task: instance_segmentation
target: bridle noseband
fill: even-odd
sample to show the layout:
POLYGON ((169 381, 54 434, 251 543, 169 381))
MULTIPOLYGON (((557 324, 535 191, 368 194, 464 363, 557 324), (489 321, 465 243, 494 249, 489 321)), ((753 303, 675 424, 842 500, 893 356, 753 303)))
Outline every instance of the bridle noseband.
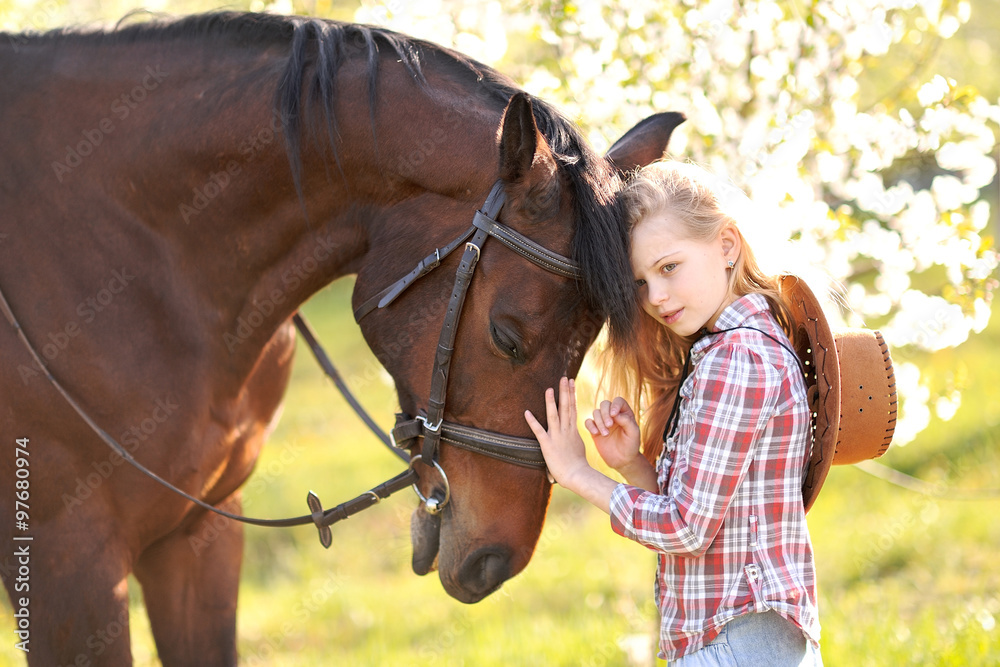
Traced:
POLYGON ((493 187, 480 211, 475 214, 472 226, 460 236, 422 260, 411 272, 362 304, 354 313, 357 322, 375 309, 385 308, 415 281, 435 268, 452 252, 464 243, 465 247, 440 334, 427 409, 417 416, 398 415, 391 439, 383 433, 351 394, 303 318, 296 312, 293 319, 320 365, 359 415, 378 437, 409 465, 408 469, 359 496, 325 511, 318 497, 310 490, 306 500, 312 514, 284 519, 258 519, 227 512, 189 494, 151 471, 96 423, 75 399, 50 372, 25 334, 4 295, 0 289, 0 310, 47 379, 99 438, 133 467, 168 489, 206 510, 239 522, 266 527, 289 527, 312 523, 318 528, 321 543, 328 549, 332 543, 331 525, 371 506, 407 486, 412 486, 430 514, 438 514, 450 501, 450 485, 437 457, 441 442, 517 465, 545 471, 545 464, 537 440, 505 435, 449 422, 443 420, 449 370, 463 304, 485 242, 491 235, 526 259, 560 276, 579 280, 581 273, 577 263, 545 248, 496 220, 505 200, 502 182, 498 181, 493 187), (425 496, 416 485, 420 478, 413 467, 417 461, 436 469, 444 484, 443 497, 425 496), (422 436, 423 446, 419 454, 407 457, 402 450, 411 449, 422 436))

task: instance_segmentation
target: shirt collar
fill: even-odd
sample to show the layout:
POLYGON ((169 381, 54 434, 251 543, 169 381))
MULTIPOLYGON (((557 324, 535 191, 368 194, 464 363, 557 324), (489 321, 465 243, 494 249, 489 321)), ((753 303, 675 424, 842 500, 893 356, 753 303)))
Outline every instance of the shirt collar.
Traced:
MULTIPOLYGON (((769 303, 764 295, 757 293, 751 293, 738 298, 721 312, 715 323, 712 331, 719 331, 740 326, 756 315, 769 310, 769 303)), ((691 349, 691 355, 699 355, 715 340, 715 336, 703 336, 694 343, 691 349)))

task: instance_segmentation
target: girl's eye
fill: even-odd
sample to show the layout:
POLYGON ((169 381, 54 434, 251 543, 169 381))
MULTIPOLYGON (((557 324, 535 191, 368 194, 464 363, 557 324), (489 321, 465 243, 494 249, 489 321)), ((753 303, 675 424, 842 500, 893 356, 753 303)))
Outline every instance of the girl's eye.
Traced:
POLYGON ((672 272, 676 268, 677 264, 673 262, 665 264, 661 267, 660 272, 662 274, 668 274, 672 272))
POLYGON ((636 287, 641 287, 645 285, 646 281, 643 279, 637 279, 633 282, 635 282, 636 287))

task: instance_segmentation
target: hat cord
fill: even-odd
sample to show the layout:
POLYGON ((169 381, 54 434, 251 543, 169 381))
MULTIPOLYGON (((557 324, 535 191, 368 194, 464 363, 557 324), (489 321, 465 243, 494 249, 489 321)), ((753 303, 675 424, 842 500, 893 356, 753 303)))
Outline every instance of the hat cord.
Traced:
MULTIPOLYGON (((664 443, 675 435, 678 425, 678 420, 680 400, 680 390, 690 371, 690 361, 691 355, 690 350, 685 358, 680 378, 677 387, 677 395, 664 429, 663 437, 664 443)), ((735 327, 713 331, 703 330, 699 333, 703 336, 708 335, 713 336, 733 331, 739 329, 747 329, 755 331, 767 337, 791 353, 796 360, 804 376, 806 375, 806 371, 800 358, 789 346, 774 336, 755 327, 741 325, 735 327)))

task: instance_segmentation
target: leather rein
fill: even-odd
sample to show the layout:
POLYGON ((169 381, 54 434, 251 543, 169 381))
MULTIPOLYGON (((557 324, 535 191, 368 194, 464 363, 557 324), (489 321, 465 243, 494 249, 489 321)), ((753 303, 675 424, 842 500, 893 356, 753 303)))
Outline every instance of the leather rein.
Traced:
POLYGON ((581 277, 580 267, 575 261, 551 251, 496 220, 506 198, 501 181, 496 181, 481 210, 476 212, 471 227, 454 240, 425 257, 408 274, 363 303, 354 312, 356 322, 375 310, 387 307, 417 280, 439 266, 448 255, 465 244, 439 338, 434 364, 428 407, 415 416, 398 414, 391 436, 387 436, 371 418, 349 390, 301 314, 295 313, 293 320, 320 365, 359 416, 383 443, 409 465, 406 470, 364 493, 333 508, 324 509, 317 495, 310 490, 306 499, 311 514, 283 519, 262 519, 243 516, 220 509, 183 491, 145 466, 95 422, 52 374, 28 339, 0 288, 0 309, 35 362, 55 389, 103 442, 132 466, 161 485, 200 507, 234 521, 265 527, 287 527, 312 524, 318 529, 321 544, 328 549, 332 543, 331 525, 368 508, 407 486, 412 486, 429 513, 438 514, 450 501, 450 487, 447 476, 437 460, 441 442, 509 463, 545 471, 546 467, 536 439, 510 436, 443 420, 449 371, 463 305, 485 242, 491 235, 526 259, 555 274, 576 280, 581 277), (419 476, 413 465, 418 461, 436 469, 443 485, 439 491, 425 497, 418 487, 419 476), (420 454, 408 456, 404 451, 415 447, 417 438, 424 438, 420 454))

